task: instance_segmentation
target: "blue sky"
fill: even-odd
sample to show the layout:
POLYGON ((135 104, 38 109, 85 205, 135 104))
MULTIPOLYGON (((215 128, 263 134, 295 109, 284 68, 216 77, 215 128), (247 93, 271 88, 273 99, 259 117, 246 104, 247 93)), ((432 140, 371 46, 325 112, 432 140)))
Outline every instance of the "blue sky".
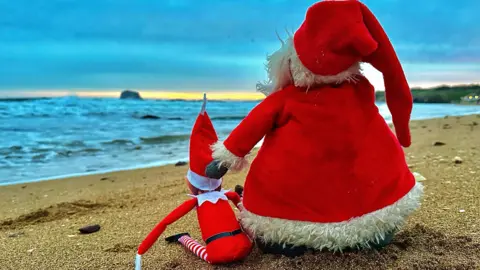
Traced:
MULTIPOLYGON (((301 24, 306 10, 314 1, 282 0, 108 0, 0 0, 0 93, 24 90, 57 89, 159 89, 175 91, 254 91, 255 82, 266 78, 263 66, 266 54, 278 48, 275 29, 295 29, 301 24)), ((391 39, 404 66, 411 85, 421 85, 447 83, 467 83, 480 81, 480 32, 478 17, 480 0, 364 0, 383 25, 391 39)), ((381 75, 367 68, 367 75, 381 89, 381 75)))

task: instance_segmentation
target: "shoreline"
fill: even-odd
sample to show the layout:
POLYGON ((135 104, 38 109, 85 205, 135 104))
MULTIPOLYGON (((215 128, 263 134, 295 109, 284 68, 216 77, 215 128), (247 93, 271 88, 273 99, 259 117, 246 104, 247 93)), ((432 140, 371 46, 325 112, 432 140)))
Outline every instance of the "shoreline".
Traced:
MULTIPOLYGON (((0 187, 5 186, 25 184, 39 182, 56 180, 60 180, 66 178, 80 177, 84 176, 102 174, 116 172, 129 171, 138 169, 151 168, 160 166, 171 165, 181 161, 188 162, 188 153, 187 157, 175 160, 163 161, 157 161, 144 164, 138 164, 133 166, 107 169, 103 170, 83 172, 67 174, 63 174, 49 177, 24 180, 12 182, 0 182, 0 187)), ((441 119, 442 117, 446 117, 467 116, 476 115, 476 113, 466 113, 462 114, 461 113, 457 114, 445 115, 433 117, 420 117, 412 119, 411 123, 418 121, 426 120, 430 120, 441 119)), ((390 120, 385 120, 390 126, 393 121, 390 120)), ((261 142, 255 146, 260 148, 261 142)))
MULTIPOLYGON (((44 269, 132 269, 137 247, 159 221, 188 198, 184 179, 188 166, 163 165, 155 167, 95 174, 23 184, 0 186, 0 252, 3 256, 2 267, 9 269, 44 269), (79 234, 78 228, 98 223, 102 228, 98 232, 85 235, 79 234)), ((424 176, 425 192, 421 207, 408 219, 406 224, 386 249, 375 252, 365 251, 341 254, 325 252, 310 254, 294 259, 271 255, 263 255, 256 247, 246 261, 233 265, 238 270, 257 269, 326 269, 331 270, 350 269, 353 265, 358 269, 480 269, 480 210, 478 204, 480 193, 480 170, 477 165, 480 155, 480 115, 460 116, 411 121, 412 146, 404 150, 411 172, 417 172, 424 176)), ((213 269, 180 246, 165 243, 163 237, 188 231, 194 239, 202 240, 194 211, 171 225, 143 258, 143 269, 213 269)), ((244 184, 246 171, 239 173, 228 173, 224 178, 223 189, 233 189, 236 184, 244 184)), ((226 270, 233 266, 216 266, 215 269, 226 270)))
POLYGON ((178 162, 188 162, 188 158, 184 159, 180 159, 175 161, 164 161, 156 162, 145 164, 140 164, 135 166, 120 168, 116 168, 104 170, 95 171, 79 173, 68 174, 36 179, 12 182, 12 183, 7 182, 5 183, 0 183, 0 187, 5 186, 17 185, 24 184, 41 182, 48 181, 60 180, 68 178, 75 178, 87 176, 98 175, 110 173, 129 171, 141 169, 145 169, 159 167, 168 165, 172 165, 178 162))

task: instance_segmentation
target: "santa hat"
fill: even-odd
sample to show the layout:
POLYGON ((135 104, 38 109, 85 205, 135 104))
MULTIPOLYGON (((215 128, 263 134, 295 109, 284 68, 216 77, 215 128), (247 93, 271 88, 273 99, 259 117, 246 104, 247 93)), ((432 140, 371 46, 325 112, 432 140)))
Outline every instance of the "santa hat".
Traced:
POLYGON ((211 147, 209 146, 218 141, 218 137, 211 121, 206 111, 206 94, 204 93, 202 108, 193 127, 190 139, 190 167, 187 174, 188 181, 195 187, 201 190, 207 190, 209 191, 214 190, 222 184, 222 179, 215 179, 206 177, 205 172, 207 165, 213 160, 211 147))
POLYGON ((303 65, 314 74, 326 76, 336 75, 347 70, 353 65, 359 62, 369 63, 383 74, 387 104, 391 113, 397 136, 401 144, 406 147, 410 145, 411 141, 409 127, 410 116, 413 104, 412 96, 404 72, 393 47, 382 27, 371 11, 363 4, 356 0, 347 0, 343 1, 325 0, 315 4, 308 9, 305 20, 293 36, 293 41, 297 56, 303 65))

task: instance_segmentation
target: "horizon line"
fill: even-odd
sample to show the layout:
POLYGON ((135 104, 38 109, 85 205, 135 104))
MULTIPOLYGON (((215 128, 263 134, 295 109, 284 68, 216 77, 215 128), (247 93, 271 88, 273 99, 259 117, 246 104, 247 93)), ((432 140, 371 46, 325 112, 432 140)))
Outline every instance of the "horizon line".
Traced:
MULTIPOLYGON (((130 91, 138 92, 142 99, 166 99, 199 100, 203 98, 203 93, 207 93, 209 100, 260 100, 265 98, 265 95, 259 92, 243 91, 210 91, 177 91, 155 90, 112 89, 100 89, 92 90, 88 89, 70 90, 54 90, 40 89, 38 90, 31 90, 9 91, 5 94, 3 93, 7 91, 0 90, 0 99, 33 98, 48 98, 73 96, 83 98, 120 98, 121 92, 129 90, 130 91)), ((469 83, 451 83, 433 84, 413 86, 409 87, 412 89, 417 89, 428 90, 440 87, 455 87, 480 85, 478 82, 473 82, 469 83)), ((376 92, 384 92, 384 89, 375 89, 376 92)))
MULTIPOLYGON (((210 92, 206 91, 184 92, 175 92, 146 90, 145 91, 139 90, 133 90, 129 89, 130 91, 139 92, 141 99, 163 99, 170 100, 174 99, 191 100, 199 100, 203 99, 203 93, 207 93, 208 99, 211 100, 260 100, 265 98, 264 94, 257 92, 210 92)), ((49 90, 41 90, 39 91, 17 91, 3 96, 0 90, 0 99, 7 99, 11 98, 15 99, 28 98, 44 98, 67 97, 71 96, 83 98, 120 98, 120 93, 127 90, 79 91, 49 90)))

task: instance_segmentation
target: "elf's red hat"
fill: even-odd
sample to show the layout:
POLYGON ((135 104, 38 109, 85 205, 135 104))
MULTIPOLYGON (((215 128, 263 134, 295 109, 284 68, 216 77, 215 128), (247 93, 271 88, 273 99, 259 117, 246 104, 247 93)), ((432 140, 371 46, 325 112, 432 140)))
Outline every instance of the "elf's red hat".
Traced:
POLYGON ((293 39, 296 52, 303 65, 314 74, 327 76, 339 74, 358 62, 365 62, 369 63, 383 74, 384 79, 386 100, 388 105, 399 141, 404 147, 410 146, 411 142, 409 127, 409 122, 413 104, 413 100, 404 72, 393 47, 382 27, 373 14, 365 5, 356 0, 345 0, 341 1, 331 0, 325 0, 312 5, 307 11, 305 20, 295 34, 293 39))
POLYGON ((214 190, 220 186, 222 182, 222 179, 213 179, 205 176, 205 171, 208 164, 213 161, 212 152, 210 145, 211 145, 218 141, 218 137, 211 121, 206 111, 206 94, 204 93, 202 108, 193 127, 190 139, 190 168, 187 174, 188 181, 195 187, 201 190, 207 190, 209 191, 214 190))

